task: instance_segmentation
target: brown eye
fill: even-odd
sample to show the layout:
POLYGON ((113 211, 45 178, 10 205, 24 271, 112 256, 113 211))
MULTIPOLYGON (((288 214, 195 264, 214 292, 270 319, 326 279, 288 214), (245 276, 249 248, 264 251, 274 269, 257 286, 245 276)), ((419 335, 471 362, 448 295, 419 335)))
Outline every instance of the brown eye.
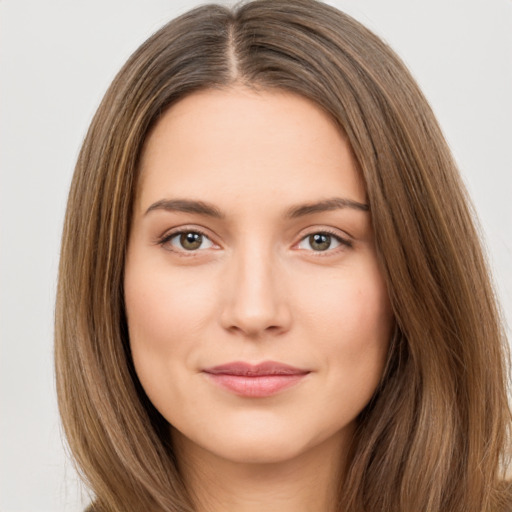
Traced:
POLYGON ((331 235, 323 233, 316 233, 308 237, 308 241, 311 248, 316 251, 324 251, 330 248, 331 246, 332 239, 331 235))
POLYGON ((199 232, 193 231, 184 231, 173 234, 164 241, 164 244, 168 244, 173 250, 182 251, 194 251, 211 248, 213 245, 212 241, 205 235, 199 232))
POLYGON ((180 236, 180 243, 183 248, 187 250, 196 250, 201 246, 203 238, 202 234, 196 233, 191 232, 189 233, 182 233, 180 236))
POLYGON ((343 245, 348 247, 352 246, 351 242, 339 236, 325 232, 316 232, 305 237, 299 242, 298 247, 299 249, 317 252, 326 252, 337 248, 343 245))

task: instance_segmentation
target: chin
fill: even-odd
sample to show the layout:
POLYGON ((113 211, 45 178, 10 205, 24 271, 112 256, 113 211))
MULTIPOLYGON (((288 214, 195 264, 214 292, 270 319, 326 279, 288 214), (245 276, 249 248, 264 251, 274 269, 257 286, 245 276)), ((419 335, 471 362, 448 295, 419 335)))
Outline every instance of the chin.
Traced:
POLYGON ((188 432, 188 436, 174 430, 173 440, 179 444, 184 451, 191 450, 202 455, 208 454, 214 458, 239 464, 278 464, 297 459, 322 446, 329 452, 344 439, 351 429, 344 429, 336 431, 313 432, 296 424, 275 425, 261 422, 257 424, 245 424, 231 425, 227 428, 221 429, 205 429, 200 432, 188 432))
POLYGON ((236 463, 243 464, 273 464, 282 463, 296 458, 308 448, 298 443, 283 442, 283 437, 273 436, 262 436, 256 439, 242 440, 228 442, 224 445, 215 447, 218 456, 236 463))

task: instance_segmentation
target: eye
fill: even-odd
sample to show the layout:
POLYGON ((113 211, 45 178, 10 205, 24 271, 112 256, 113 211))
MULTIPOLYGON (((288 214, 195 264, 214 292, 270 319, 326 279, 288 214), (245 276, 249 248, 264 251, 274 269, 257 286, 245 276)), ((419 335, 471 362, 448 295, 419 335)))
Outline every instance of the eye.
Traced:
POLYGON ((175 232, 165 237, 160 242, 162 246, 170 246, 171 250, 186 251, 191 252, 211 248, 214 244, 206 235, 200 232, 190 230, 188 231, 175 232))
POLYGON ((297 247, 300 249, 311 250, 315 252, 324 252, 335 249, 343 245, 350 247, 352 246, 351 242, 342 238, 339 236, 326 232, 316 232, 318 233, 313 233, 303 238, 299 243, 297 247))

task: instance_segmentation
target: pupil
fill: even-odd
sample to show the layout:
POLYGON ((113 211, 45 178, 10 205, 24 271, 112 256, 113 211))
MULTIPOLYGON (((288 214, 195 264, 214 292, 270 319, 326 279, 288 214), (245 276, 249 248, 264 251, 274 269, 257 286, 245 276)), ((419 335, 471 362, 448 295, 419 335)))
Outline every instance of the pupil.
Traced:
POLYGON ((180 240, 182 247, 187 250, 192 250, 196 249, 200 247, 202 243, 202 235, 198 233, 194 233, 190 232, 191 233, 185 233, 181 235, 180 240))
POLYGON ((320 251, 324 251, 330 248, 331 240, 331 236, 327 234, 317 233, 309 237, 311 247, 315 250, 320 251))

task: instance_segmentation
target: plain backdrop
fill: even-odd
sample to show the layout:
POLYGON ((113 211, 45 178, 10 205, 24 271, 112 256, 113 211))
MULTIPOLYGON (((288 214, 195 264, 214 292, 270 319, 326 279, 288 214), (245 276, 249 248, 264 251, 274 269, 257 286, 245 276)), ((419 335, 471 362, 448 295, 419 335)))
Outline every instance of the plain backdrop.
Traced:
MULTIPOLYGON (((0 329, 0 512, 81 511, 88 500, 66 455, 60 429, 55 397, 52 356, 53 314, 61 228, 68 189, 79 147, 97 105, 114 75, 137 46, 168 20, 196 5, 198 1, 139 0, 0 0, 0 271, 1 308, 0 329)), ((478 211, 502 306, 509 326, 512 320, 512 0, 341 0, 329 2, 357 18, 389 42, 410 68, 434 108, 478 211)))

